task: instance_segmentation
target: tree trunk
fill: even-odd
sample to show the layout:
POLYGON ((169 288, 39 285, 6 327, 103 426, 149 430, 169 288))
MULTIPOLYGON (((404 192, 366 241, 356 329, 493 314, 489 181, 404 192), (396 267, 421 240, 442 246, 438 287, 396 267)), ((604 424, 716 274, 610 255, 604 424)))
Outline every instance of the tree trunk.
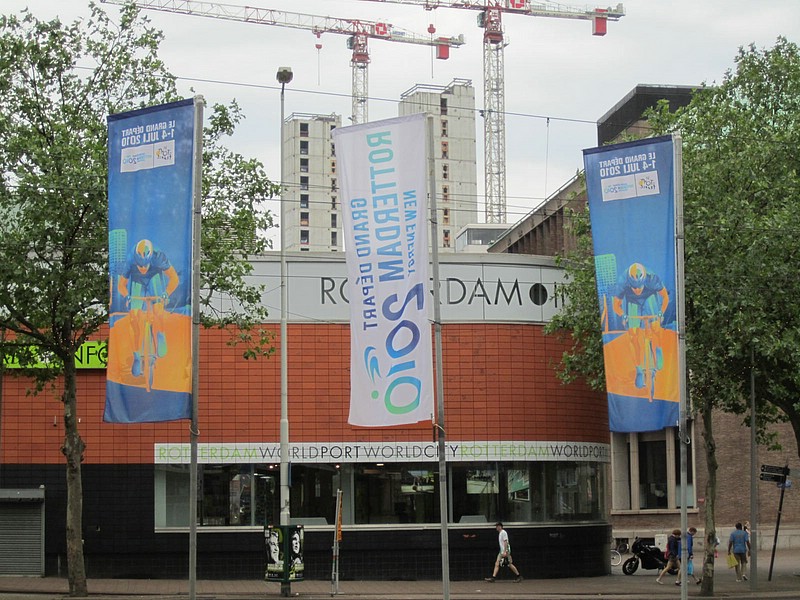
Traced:
POLYGON ((82 490, 81 467, 85 445, 79 434, 76 407, 76 372, 74 361, 65 361, 64 374, 64 391, 63 395, 65 434, 62 450, 66 460, 67 500, 66 527, 67 569, 70 596, 88 596, 83 547, 82 508, 83 503, 82 490))
POLYGON ((700 596, 710 597, 714 595, 714 579, 716 542, 717 536, 715 522, 715 505, 718 464, 716 460, 712 418, 712 403, 705 401, 700 412, 704 428, 703 435, 705 442, 705 453, 708 475, 705 493, 705 533, 704 556, 701 575, 702 581, 700 596))

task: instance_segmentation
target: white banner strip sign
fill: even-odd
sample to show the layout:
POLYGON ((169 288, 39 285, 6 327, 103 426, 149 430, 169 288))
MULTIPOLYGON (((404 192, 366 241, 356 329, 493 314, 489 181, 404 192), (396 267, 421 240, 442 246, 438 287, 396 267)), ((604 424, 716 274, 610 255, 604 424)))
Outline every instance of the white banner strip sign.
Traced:
MULTIPOLYGON (((495 461, 573 461, 610 463, 610 448, 609 444, 578 442, 546 441, 451 441, 446 444, 446 460, 450 462, 495 461)), ((435 442, 337 442, 291 443, 289 449, 291 462, 301 464, 341 462, 346 463, 370 463, 386 461, 396 463, 433 462, 438 460, 438 448, 435 442)), ((204 464, 241 464, 278 462, 280 458, 280 443, 218 443, 220 444, 198 444, 198 462, 204 464)), ((188 464, 190 459, 190 444, 154 444, 154 464, 188 464)))

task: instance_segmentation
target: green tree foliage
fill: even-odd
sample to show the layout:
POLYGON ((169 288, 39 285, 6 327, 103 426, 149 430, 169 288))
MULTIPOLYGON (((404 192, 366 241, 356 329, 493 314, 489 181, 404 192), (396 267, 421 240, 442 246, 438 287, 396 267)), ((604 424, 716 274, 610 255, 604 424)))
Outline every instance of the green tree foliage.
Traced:
POLYGON ((687 359, 691 375, 692 399, 743 415, 748 410, 751 365, 755 365, 761 440, 769 440, 764 424, 787 419, 792 425, 800 448, 800 405, 797 394, 800 384, 800 314, 793 299, 800 293, 800 282, 794 270, 797 229, 794 217, 800 208, 800 48, 781 37, 772 48, 760 50, 753 46, 739 50, 735 70, 727 72, 720 85, 699 90, 688 107, 672 115, 662 106, 650 119, 658 132, 681 131, 683 142, 686 238, 687 359))
MULTIPOLYGON (((771 49, 743 48, 738 51, 735 68, 724 75, 722 83, 697 90, 689 106, 672 113, 665 103, 648 115, 655 134, 679 132, 683 138, 687 352, 691 404, 703 423, 708 482, 706 490, 706 549, 703 594, 713 594, 714 506, 717 468, 712 413, 715 408, 746 416, 749 402, 751 366, 755 365, 760 441, 770 443, 769 423, 789 420, 800 448, 800 316, 795 299, 800 295, 800 283, 794 264, 798 230, 794 218, 800 209, 800 49, 781 37, 771 49)), ((576 215, 574 221, 581 249, 563 261, 569 282, 562 289, 570 306, 550 324, 550 331, 567 331, 575 343, 561 362, 561 378, 584 376, 597 386, 602 380, 602 358, 593 267, 585 215, 576 215), (589 325, 592 319, 598 328, 593 331, 589 325)))
POLYGON ((556 293, 563 295, 565 301, 562 308, 545 327, 546 333, 558 335, 569 342, 570 348, 563 352, 558 374, 566 384, 580 378, 585 380, 590 387, 597 390, 605 390, 605 378, 603 366, 603 350, 591 233, 588 205, 582 211, 568 210, 566 222, 569 234, 575 236, 576 248, 565 256, 556 257, 557 264, 565 269, 566 282, 558 287, 556 293))
MULTIPOLYGON (((109 289, 106 166, 106 115, 178 99, 174 80, 159 57, 160 34, 131 7, 123 9, 117 23, 92 3, 89 18, 71 24, 39 20, 30 13, 0 16, 0 276, 0 353, 15 352, 22 363, 31 358, 24 350, 32 345, 60 359, 60 368, 34 371, 58 385, 64 409, 65 435, 62 448, 67 468, 67 555, 70 594, 85 597, 87 590, 82 547, 82 505, 81 462, 85 445, 77 429, 77 392, 73 355, 83 342, 96 334, 106 319, 109 289)), ((258 306, 262 291, 245 280, 251 269, 247 256, 262 252, 268 244, 263 234, 273 223, 262 203, 277 191, 260 163, 229 151, 224 144, 243 116, 234 102, 231 106, 214 106, 205 129, 203 234, 201 264, 205 324, 232 325, 238 341, 246 342, 246 357, 270 352, 270 335, 257 324, 263 323, 264 310, 258 306), (222 312, 219 306, 236 306, 235 312, 222 312), (212 302, 226 296, 231 302, 212 302)))

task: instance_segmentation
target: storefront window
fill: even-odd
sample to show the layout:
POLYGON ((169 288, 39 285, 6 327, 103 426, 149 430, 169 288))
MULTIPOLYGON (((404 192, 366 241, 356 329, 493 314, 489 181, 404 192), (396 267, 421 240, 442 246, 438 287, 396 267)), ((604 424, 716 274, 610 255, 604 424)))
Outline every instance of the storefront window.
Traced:
POLYGON ((603 499, 600 494, 603 484, 605 468, 592 463, 539 463, 509 462, 505 463, 477 463, 466 466, 456 465, 452 467, 452 488, 453 514, 454 522, 494 522, 499 520, 523 522, 597 520, 603 517, 603 499))
POLYGON ((548 504, 549 508, 545 518, 558 521, 595 520, 602 518, 604 514, 604 499, 599 491, 603 489, 605 469, 601 466, 591 463, 556 463, 548 465, 545 471, 545 480, 552 485, 548 504))
POLYGON ((455 522, 493 522, 497 520, 499 499, 499 487, 497 466, 493 463, 477 463, 463 466, 457 465, 452 467, 452 480, 453 516, 455 522))
POLYGON ((326 524, 335 524, 335 505, 336 493, 340 483, 340 476, 339 469, 332 465, 317 465, 311 466, 293 465, 291 472, 290 511, 291 517, 305 523, 326 524))
POLYGON ((429 464, 400 464, 359 465, 354 467, 355 522, 367 524, 402 523, 430 523, 439 521, 439 508, 438 477, 429 464))
MULTIPOLYGON (((528 522, 596 520, 603 518, 605 465, 574 462, 500 462, 490 463, 450 464, 451 523, 528 522)), ((292 521, 306 525, 331 525, 335 523, 337 489, 343 489, 345 497, 344 524, 422 524, 439 522, 439 481, 436 464, 427 463, 379 463, 348 465, 326 464, 303 465, 293 464, 290 471, 290 512, 292 521)), ((262 526, 279 521, 280 476, 278 464, 251 465, 200 465, 198 469, 198 524, 207 527, 232 526, 262 526)), ((189 465, 156 466, 155 477, 156 527, 188 527, 189 465)))

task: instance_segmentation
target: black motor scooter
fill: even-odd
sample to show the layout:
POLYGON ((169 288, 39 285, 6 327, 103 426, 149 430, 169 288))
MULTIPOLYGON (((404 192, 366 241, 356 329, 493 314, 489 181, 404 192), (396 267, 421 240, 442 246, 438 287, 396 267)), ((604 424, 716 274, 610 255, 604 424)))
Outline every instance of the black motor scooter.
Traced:
MULTIPOLYGON (((624 562, 622 566, 623 573, 627 575, 631 575, 636 572, 640 565, 644 569, 654 569, 661 570, 666 566, 667 562, 664 556, 664 552, 656 546, 652 546, 637 537, 631 547, 633 556, 624 562)), ((674 574, 678 572, 673 569, 669 573, 674 574)))

